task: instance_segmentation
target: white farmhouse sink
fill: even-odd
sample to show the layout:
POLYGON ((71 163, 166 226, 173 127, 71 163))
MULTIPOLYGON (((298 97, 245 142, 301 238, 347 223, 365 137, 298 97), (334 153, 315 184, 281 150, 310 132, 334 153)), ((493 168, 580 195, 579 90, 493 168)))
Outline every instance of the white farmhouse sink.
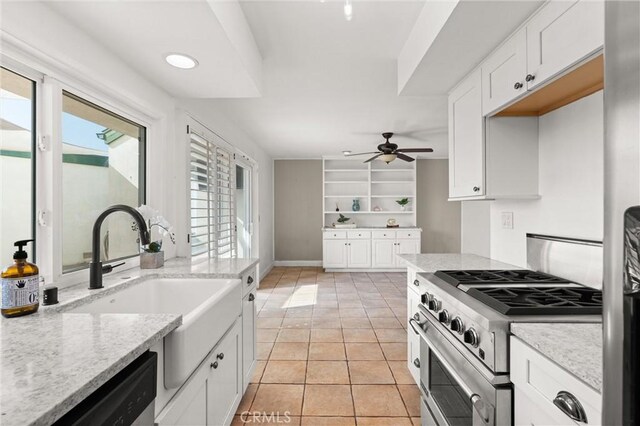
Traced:
POLYGON ((182 325, 164 338, 164 368, 165 388, 180 387, 234 322, 241 313, 242 307, 242 288, 240 279, 169 278, 158 278, 145 281, 76 308, 70 311, 76 313, 170 313, 183 315, 182 325))

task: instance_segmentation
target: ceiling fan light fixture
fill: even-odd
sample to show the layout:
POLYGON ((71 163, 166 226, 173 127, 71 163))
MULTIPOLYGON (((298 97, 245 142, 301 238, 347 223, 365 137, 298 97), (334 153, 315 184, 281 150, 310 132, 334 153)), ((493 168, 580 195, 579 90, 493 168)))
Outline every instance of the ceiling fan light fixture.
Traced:
POLYGON ((353 17, 353 6, 351 2, 351 0, 345 0, 344 8, 344 12, 345 18, 347 21, 351 21, 353 17))
POLYGON ((352 153, 352 151, 348 150, 345 150, 341 152, 346 156, 352 153))
POLYGON ((395 154, 384 154, 380 156, 379 159, 388 164, 393 161, 397 158, 397 155, 395 154))

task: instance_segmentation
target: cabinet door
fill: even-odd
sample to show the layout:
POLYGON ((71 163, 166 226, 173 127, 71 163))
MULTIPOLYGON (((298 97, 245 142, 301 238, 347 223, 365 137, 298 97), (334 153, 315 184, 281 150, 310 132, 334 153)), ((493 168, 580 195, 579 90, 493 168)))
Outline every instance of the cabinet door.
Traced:
POLYGON ((372 242, 372 268, 395 268, 396 265, 395 260, 395 240, 384 240, 374 239, 372 242))
POLYGON ((481 75, 479 68, 449 94, 449 196, 453 198, 480 196, 485 194, 484 177, 485 151, 484 146, 484 120, 482 112, 481 75))
POLYGON ((543 426, 549 425, 562 426, 574 426, 578 424, 565 415, 556 407, 543 399, 532 398, 526 393, 515 387, 514 392, 514 425, 520 425, 543 426))
POLYGON ((527 84, 525 80, 527 72, 526 39, 526 28, 515 34, 502 46, 489 57, 482 65, 482 102, 483 114, 487 115, 526 92, 527 84))
POLYGON ((604 38, 604 1, 578 0, 580 1, 550 1, 532 18, 526 26, 527 36, 527 73, 535 78, 527 83, 529 90, 597 51, 603 46, 604 38))
POLYGON ((160 426, 187 425, 203 425, 207 424, 207 390, 209 370, 208 364, 206 367, 202 365, 199 367, 158 415, 155 420, 155 423, 160 426))
POLYGON ((408 298, 407 301, 407 311, 408 315, 407 322, 407 366, 412 376, 418 385, 420 381, 420 371, 418 366, 420 361, 420 336, 414 332, 408 322, 418 311, 417 307, 420 302, 420 296, 412 290, 408 290, 407 293, 408 298))
POLYGON ((243 394, 249 383, 255 367, 257 351, 256 342, 256 320, 255 297, 255 292, 251 292, 245 296, 243 300, 242 323, 242 328, 243 380, 243 394))
POLYGON ((347 240, 339 239, 325 239, 323 242, 323 264, 324 268, 347 268, 347 240))
MULTIPOLYGON (((397 239, 396 242, 396 254, 416 254, 420 253, 420 239, 397 239)), ((400 267, 405 266, 405 262, 399 258, 396 257, 395 260, 396 266, 400 267)))
POLYGON ((241 322, 237 321, 220 342, 213 350, 209 360, 209 375, 207 385, 207 424, 213 426, 229 425, 242 396, 242 363, 240 333, 241 322))
POLYGON ((371 267, 371 240, 365 239, 359 240, 348 240, 348 267, 353 268, 367 268, 371 267))

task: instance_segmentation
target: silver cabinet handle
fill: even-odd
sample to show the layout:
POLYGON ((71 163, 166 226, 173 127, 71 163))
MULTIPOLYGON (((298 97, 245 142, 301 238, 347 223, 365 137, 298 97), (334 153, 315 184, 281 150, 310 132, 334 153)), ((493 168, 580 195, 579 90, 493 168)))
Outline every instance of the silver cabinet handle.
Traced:
POLYGON ((247 284, 249 285, 253 283, 254 281, 254 280, 250 275, 247 280, 247 284))
POLYGON ((584 423, 588 423, 586 414, 582 406, 575 396, 568 392, 564 391, 560 391, 554 399, 553 401, 554 405, 560 409, 566 415, 573 420, 584 423))
POLYGON ((419 286, 420 284, 419 280, 415 279, 413 282, 413 283, 415 286, 419 286))
POLYGON ((250 293, 248 299, 249 302, 253 302, 255 299, 255 295, 252 293, 250 293))
POLYGON ((418 368, 420 368, 420 360, 419 358, 415 358, 413 362, 414 365, 418 368))

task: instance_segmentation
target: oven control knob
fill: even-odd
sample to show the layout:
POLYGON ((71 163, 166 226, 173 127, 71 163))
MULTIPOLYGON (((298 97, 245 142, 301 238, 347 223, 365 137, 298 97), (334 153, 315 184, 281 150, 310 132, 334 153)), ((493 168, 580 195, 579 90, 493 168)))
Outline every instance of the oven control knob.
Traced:
POLYGON ((438 318, 440 322, 445 324, 449 324, 451 320, 450 316, 447 310, 443 310, 439 313, 438 318))
POLYGON ((422 304, 428 304, 432 298, 432 297, 429 293, 425 293, 421 295, 421 300, 422 304))
POLYGON ((471 328, 464 332, 464 342, 474 347, 478 347, 479 345, 480 340, 478 335, 476 331, 472 328, 471 328))
POLYGON ((451 322, 450 328, 459 334, 463 334, 464 332, 464 325, 462 319, 459 317, 455 317, 451 322))
POLYGON ((433 310, 431 311, 438 312, 441 308, 441 302, 436 299, 433 296, 430 301, 429 299, 428 305, 428 309, 433 310))

